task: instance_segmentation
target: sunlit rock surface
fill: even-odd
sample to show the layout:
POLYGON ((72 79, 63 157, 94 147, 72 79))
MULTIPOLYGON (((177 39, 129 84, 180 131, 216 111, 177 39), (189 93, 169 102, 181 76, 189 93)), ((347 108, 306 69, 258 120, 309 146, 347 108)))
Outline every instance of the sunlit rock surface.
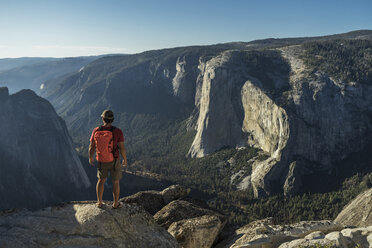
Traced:
POLYGON ((339 214, 334 221, 344 225, 355 226, 361 227, 372 226, 372 188, 360 194, 345 207, 339 214))
POLYGON ((27 211, 23 211, 12 213, 0 213, 0 246, 13 248, 34 247, 120 247, 126 248, 133 247, 161 247, 168 248, 179 247, 176 241, 167 231, 156 224, 151 215, 146 212, 142 207, 125 204, 121 209, 112 209, 110 205, 106 205, 101 208, 97 208, 95 203, 81 202, 77 203, 72 203, 48 208, 34 212, 27 211))

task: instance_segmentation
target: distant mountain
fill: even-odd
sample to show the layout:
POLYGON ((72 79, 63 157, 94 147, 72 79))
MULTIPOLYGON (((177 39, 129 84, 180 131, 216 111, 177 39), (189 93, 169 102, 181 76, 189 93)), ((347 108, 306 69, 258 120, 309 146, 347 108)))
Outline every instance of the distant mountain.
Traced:
POLYGON ((0 171, 2 178, 0 182, 0 209, 13 208, 39 208, 64 201, 77 199, 84 190, 91 185, 77 154, 72 145, 72 141, 69 135, 64 121, 56 113, 50 103, 30 90, 24 90, 9 96, 8 89, 3 87, 0 91, 0 171))
POLYGON ((323 36, 309 37, 287 38, 271 38, 259 40, 252 41, 244 44, 248 46, 253 46, 257 48, 269 47, 277 47, 293 45, 298 45, 306 42, 317 41, 327 41, 341 39, 372 39, 372 30, 356 30, 358 31, 353 31, 345 33, 332 35, 323 36))
POLYGON ((42 95, 51 101, 56 110, 65 120, 79 151, 86 155, 89 135, 92 129, 100 123, 100 114, 103 109, 110 108, 116 113, 115 124, 124 128, 129 157, 134 164, 195 185, 202 184, 206 191, 212 188, 217 192, 230 189, 253 190, 256 197, 265 197, 279 192, 289 195, 305 192, 327 191, 353 173, 369 170, 364 154, 372 144, 372 67, 372 30, 363 30, 337 35, 305 38, 271 39, 257 41, 175 48, 151 51, 133 55, 104 57, 89 64, 78 72, 46 82, 42 95), (185 159, 185 155, 191 158, 210 158, 205 160, 185 159), (217 161, 213 154, 220 154, 217 161), (228 148, 237 150, 232 152, 228 148))
POLYGON ((56 58, 52 58, 36 57, 22 57, 20 58, 6 58, 0 59, 0 72, 6 71, 17 67, 20 67, 28 65, 36 64, 45 62, 56 61, 60 59, 56 58))
POLYGON ((8 87, 10 92, 13 93, 23 89, 30 89, 38 93, 43 89, 43 85, 46 81, 60 76, 69 73, 77 71, 87 64, 102 56, 89 56, 87 57, 55 58, 31 58, 9 59, 0 60, 0 67, 9 69, 2 71, 0 69, 0 86, 4 86, 8 87))

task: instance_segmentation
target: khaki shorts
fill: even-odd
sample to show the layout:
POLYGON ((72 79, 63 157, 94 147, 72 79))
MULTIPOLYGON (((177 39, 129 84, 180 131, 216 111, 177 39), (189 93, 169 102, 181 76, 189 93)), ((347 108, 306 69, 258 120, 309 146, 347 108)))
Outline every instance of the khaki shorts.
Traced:
POLYGON ((98 164, 97 173, 97 177, 100 179, 105 179, 108 177, 108 173, 109 171, 113 181, 118 180, 120 180, 122 177, 122 167, 118 158, 116 161, 115 167, 112 165, 114 165, 114 161, 105 163, 103 162, 99 162, 98 164))

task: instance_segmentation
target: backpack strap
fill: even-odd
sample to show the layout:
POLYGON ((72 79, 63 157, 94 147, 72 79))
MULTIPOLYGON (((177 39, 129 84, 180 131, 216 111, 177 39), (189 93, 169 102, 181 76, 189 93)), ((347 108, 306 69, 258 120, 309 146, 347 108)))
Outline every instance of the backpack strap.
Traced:
MULTIPOLYGON (((115 156, 117 150, 117 146, 115 147, 113 147, 113 151, 112 151, 114 159, 113 170, 114 172, 115 170, 116 162, 117 158, 115 156)), ((114 142, 114 131, 116 128, 115 126, 111 126, 111 128, 109 129, 112 133, 113 139, 113 144, 114 142)))
MULTIPOLYGON (((98 168, 100 171, 102 167, 102 163, 98 161, 98 168)), ((102 131, 103 129, 103 127, 102 126, 98 126, 96 132, 98 131, 102 131)))
MULTIPOLYGON (((114 142, 115 138, 114 131, 116 128, 115 126, 111 126, 110 131, 112 132, 113 140, 114 142)), ((113 147, 113 153, 115 159, 115 154, 117 150, 117 146, 115 147, 113 147)))

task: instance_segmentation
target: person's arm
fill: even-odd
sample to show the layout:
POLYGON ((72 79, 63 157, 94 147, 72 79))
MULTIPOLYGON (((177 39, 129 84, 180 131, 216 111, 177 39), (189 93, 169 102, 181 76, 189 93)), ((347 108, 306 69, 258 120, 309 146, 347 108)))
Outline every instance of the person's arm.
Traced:
POLYGON ((119 149, 123 159, 122 164, 125 169, 127 167, 127 163, 126 150, 124 144, 124 142, 118 142, 119 149))
POLYGON ((95 147, 95 143, 93 142, 91 142, 89 146, 89 161, 90 165, 94 166, 94 159, 95 147))

